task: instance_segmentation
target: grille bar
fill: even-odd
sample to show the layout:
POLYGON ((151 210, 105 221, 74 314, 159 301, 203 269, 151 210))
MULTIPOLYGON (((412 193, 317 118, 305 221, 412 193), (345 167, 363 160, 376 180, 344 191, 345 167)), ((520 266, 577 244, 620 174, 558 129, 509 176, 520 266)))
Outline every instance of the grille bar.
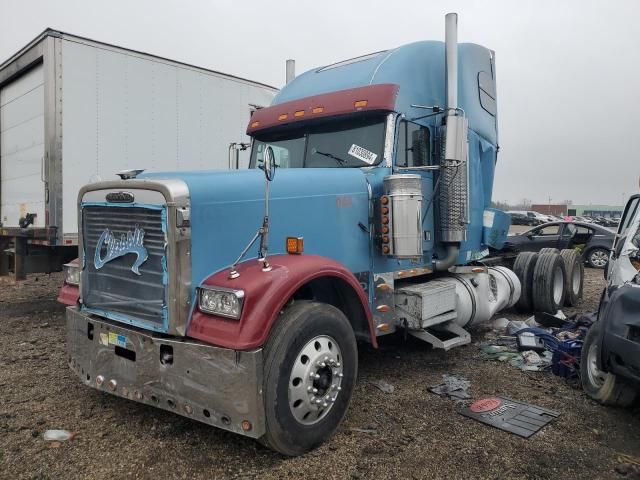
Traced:
POLYGON ((159 331, 166 331, 168 327, 166 316, 166 252, 167 241, 164 208, 153 208, 138 206, 95 205, 84 205, 82 209, 83 242, 85 261, 85 267, 82 274, 83 307, 106 313, 115 318, 124 318, 134 325, 159 331), (107 230, 112 234, 118 247, 112 256, 108 255, 108 244, 98 245, 99 239, 107 230), (136 234, 142 237, 142 246, 136 245, 136 234), (96 251, 99 247, 99 255, 102 265, 96 263, 96 251), (139 275, 134 272, 134 265, 138 266, 139 275), (146 261, 142 262, 145 250, 147 255, 146 261), (132 244, 127 244, 127 234, 131 240, 132 244))

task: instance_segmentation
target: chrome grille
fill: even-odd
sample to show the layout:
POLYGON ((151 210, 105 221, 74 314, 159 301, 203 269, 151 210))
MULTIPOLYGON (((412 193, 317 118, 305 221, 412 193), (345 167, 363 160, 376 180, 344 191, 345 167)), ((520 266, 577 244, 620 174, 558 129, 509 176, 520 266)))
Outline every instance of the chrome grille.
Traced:
MULTIPOLYGON (((166 238, 164 224, 166 217, 165 210, 145 207, 86 205, 82 209, 84 264, 82 275, 82 297, 83 307, 111 318, 158 331, 166 331, 166 238), (131 235, 137 229, 145 230, 142 243, 148 254, 148 258, 138 268, 139 275, 135 273, 133 267, 138 257, 135 253, 128 253, 109 260, 102 265, 96 265, 95 258, 97 246, 101 236, 107 229, 118 239, 127 238, 127 234, 131 235)), ((105 245, 101 245, 100 257, 105 258, 107 251, 105 245)))

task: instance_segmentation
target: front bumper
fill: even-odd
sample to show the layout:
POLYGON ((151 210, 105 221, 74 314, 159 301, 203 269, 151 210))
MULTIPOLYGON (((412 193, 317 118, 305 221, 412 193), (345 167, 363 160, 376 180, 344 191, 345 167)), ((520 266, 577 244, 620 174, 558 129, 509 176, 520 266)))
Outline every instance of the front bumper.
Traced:
POLYGON ((167 410, 210 425, 255 438, 262 436, 265 430, 262 391, 262 350, 238 351, 213 346, 189 339, 168 338, 139 329, 127 327, 81 311, 76 307, 68 307, 66 313, 66 326, 68 358, 70 366, 86 385, 111 394, 167 410), (101 386, 96 380, 103 379, 101 386))

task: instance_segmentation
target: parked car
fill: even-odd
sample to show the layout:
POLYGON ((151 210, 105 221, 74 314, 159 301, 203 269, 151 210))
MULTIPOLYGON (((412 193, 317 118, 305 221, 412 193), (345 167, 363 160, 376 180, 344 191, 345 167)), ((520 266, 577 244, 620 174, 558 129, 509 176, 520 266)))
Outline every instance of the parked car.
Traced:
POLYGON ((600 301, 597 317, 585 338, 581 355, 581 379, 585 392, 594 399, 605 405, 628 406, 634 402, 640 390, 640 317, 637 313, 640 309, 640 195, 634 195, 628 202, 623 215, 606 272, 607 284, 600 301))
POLYGON ((535 226, 540 224, 540 221, 537 219, 529 216, 524 213, 520 212, 507 212, 511 217, 511 224, 516 225, 535 226))
POLYGON ((607 263, 615 235, 613 231, 598 225, 581 222, 552 222, 541 225, 519 234, 509 236, 503 247, 502 252, 517 253, 524 251, 532 251, 536 252, 544 248, 555 248, 562 249, 581 248, 584 260, 593 268, 604 268, 607 263))

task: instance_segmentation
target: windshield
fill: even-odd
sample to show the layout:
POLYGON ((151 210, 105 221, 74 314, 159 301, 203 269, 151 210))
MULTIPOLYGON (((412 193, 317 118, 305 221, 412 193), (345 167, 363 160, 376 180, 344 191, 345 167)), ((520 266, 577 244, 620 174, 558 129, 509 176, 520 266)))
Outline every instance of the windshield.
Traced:
POLYGON ((262 166, 264 149, 268 146, 272 146, 276 164, 279 168, 309 168, 364 167, 376 165, 382 160, 384 143, 385 123, 384 117, 345 120, 311 125, 298 129, 268 134, 255 138, 252 150, 249 168, 258 168, 262 166))

